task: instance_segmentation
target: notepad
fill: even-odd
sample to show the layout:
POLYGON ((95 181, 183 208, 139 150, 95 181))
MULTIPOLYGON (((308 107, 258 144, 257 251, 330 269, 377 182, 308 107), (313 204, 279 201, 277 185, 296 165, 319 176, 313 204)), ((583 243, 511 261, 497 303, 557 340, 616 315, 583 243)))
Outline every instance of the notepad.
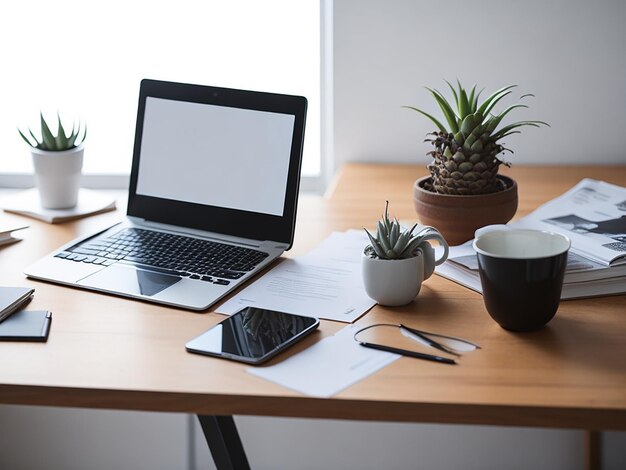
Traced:
POLYGON ((4 321, 0 323, 0 341, 38 341, 43 342, 47 341, 52 317, 51 312, 45 311, 32 311, 20 310, 12 315, 4 321))
POLYGON ((14 312, 23 307, 31 298, 34 292, 34 289, 25 287, 0 287, 0 323, 14 312))
POLYGON ((20 238, 14 237, 13 232, 27 228, 28 228, 28 225, 18 224, 12 224, 0 219, 0 246, 20 241, 20 238))

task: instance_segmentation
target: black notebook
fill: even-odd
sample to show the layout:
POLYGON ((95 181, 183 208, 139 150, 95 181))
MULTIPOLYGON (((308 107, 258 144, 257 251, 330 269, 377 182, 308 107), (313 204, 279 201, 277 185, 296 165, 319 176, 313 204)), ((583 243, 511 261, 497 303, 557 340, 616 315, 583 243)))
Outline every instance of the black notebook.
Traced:
POLYGON ((0 287, 0 323, 14 312, 23 307, 31 298, 35 289, 23 287, 0 287))
POLYGON ((0 341, 39 341, 43 342, 47 341, 52 316, 50 311, 30 311, 20 310, 12 315, 4 321, 0 323, 0 341))

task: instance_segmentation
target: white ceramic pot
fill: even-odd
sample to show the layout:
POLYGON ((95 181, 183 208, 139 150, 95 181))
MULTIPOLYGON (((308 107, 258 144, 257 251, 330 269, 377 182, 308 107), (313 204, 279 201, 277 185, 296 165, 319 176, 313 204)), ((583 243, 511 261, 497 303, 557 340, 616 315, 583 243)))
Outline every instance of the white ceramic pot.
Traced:
POLYGON ((32 148, 32 154, 34 169, 35 182, 39 192, 42 207, 48 209, 65 209, 74 207, 77 203, 83 161, 84 147, 81 145, 72 149, 64 151, 49 151, 32 148))
POLYGON ((428 239, 435 239, 443 246, 443 252, 439 259, 435 259, 435 249, 426 241, 419 246, 415 257, 398 260, 390 260, 375 258, 362 254, 362 272, 364 285, 367 295, 384 306, 398 306, 405 305, 414 300, 420 290, 422 282, 428 279, 434 272, 436 266, 442 264, 448 257, 448 245, 440 234, 436 232, 428 235, 428 239))
POLYGON ((388 260, 370 257, 364 254, 362 260, 362 270, 365 289, 368 296, 382 305, 389 306, 396 306, 405 305, 413 301, 419 292, 424 278, 424 257, 421 252, 416 256, 407 259, 393 260, 388 260))

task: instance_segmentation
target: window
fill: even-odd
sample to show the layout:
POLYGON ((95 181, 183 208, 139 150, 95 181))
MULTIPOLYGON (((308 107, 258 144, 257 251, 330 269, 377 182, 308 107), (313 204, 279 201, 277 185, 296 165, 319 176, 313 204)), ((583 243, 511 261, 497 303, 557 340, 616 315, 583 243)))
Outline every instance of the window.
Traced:
POLYGON ((57 110, 70 121, 73 116, 81 117, 88 125, 84 167, 84 174, 128 174, 131 164, 139 80, 147 78, 302 95, 309 99, 303 169, 304 176, 320 176, 320 0, 241 0, 213 1, 189 0, 163 1, 134 0, 101 2, 22 0, 3 4, 0 8, 0 41, 2 45, 3 85, 0 90, 0 173, 31 173, 32 169, 28 149, 17 132, 16 127, 38 129, 38 115, 40 108, 46 117, 54 121, 57 110))

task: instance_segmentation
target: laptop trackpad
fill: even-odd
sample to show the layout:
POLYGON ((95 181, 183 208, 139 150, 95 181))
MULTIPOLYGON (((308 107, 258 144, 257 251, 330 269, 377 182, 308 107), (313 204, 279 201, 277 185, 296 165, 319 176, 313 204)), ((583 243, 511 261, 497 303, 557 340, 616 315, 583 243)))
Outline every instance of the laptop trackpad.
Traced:
POLYGON ((78 284, 101 289, 107 291, 123 293, 133 295, 153 296, 181 280, 181 278, 177 277, 145 270, 138 269, 131 267, 116 265, 112 265, 93 274, 79 281, 78 284))

